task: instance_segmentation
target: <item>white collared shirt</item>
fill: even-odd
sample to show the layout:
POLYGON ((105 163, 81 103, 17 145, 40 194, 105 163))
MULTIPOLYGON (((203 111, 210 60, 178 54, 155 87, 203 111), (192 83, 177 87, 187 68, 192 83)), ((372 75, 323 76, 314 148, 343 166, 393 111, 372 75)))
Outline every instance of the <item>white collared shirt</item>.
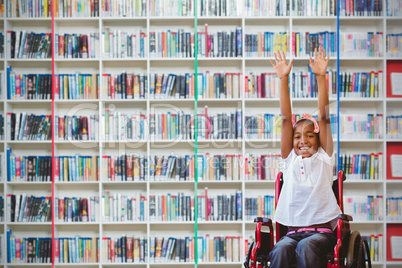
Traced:
POLYGON ((287 158, 283 160, 285 165, 285 170, 283 176, 284 182, 278 202, 274 220, 286 226, 308 226, 330 222, 333 229, 336 227, 336 219, 341 212, 334 194, 332 190, 333 178, 333 174, 334 156, 330 157, 320 146, 318 152, 308 158, 303 158, 295 153, 294 148, 287 158))

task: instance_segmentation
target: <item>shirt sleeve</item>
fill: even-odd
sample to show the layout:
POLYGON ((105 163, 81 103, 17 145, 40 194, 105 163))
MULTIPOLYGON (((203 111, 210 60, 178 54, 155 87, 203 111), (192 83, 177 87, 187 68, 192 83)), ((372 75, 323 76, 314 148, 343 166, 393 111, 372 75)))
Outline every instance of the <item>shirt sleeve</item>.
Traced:
POLYGON ((284 165, 283 168, 282 172, 286 172, 285 171, 292 162, 293 159, 297 156, 294 150, 295 149, 292 149, 287 158, 282 160, 284 165))

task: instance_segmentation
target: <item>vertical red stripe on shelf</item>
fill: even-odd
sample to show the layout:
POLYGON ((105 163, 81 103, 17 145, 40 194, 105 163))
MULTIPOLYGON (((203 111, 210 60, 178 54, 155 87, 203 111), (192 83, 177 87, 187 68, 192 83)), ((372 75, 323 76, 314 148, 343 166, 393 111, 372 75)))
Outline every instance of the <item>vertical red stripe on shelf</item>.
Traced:
POLYGON ((54 37, 55 36, 54 31, 54 1, 51 1, 51 18, 52 16, 51 25, 52 31, 51 35, 52 41, 51 43, 52 47, 51 49, 52 53, 52 108, 52 114, 51 118, 52 122, 52 157, 52 199, 52 209, 51 213, 52 221, 52 243, 51 241, 52 249, 52 268, 54 268, 55 252, 55 247, 54 243, 55 239, 55 232, 54 209, 54 181, 55 175, 54 146, 55 148, 54 139, 54 125, 55 127, 54 120, 54 102, 55 98, 54 94, 55 82, 55 72, 54 74, 55 68, 55 54, 54 56, 55 51, 54 46, 55 42, 54 37))

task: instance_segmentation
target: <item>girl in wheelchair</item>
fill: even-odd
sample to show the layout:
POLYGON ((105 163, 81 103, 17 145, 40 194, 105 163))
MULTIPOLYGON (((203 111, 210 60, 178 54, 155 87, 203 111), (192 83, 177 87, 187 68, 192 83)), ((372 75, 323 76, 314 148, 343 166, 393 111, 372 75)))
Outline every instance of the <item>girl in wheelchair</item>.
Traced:
POLYGON ((275 62, 270 60, 280 80, 280 106, 282 118, 281 145, 281 153, 285 165, 283 186, 278 202, 274 220, 279 223, 289 227, 287 234, 280 239, 269 254, 270 268, 281 267, 289 267, 293 266, 310 268, 326 266, 326 256, 334 247, 336 243, 336 236, 334 232, 337 218, 341 211, 332 190, 333 176, 333 166, 335 161, 329 114, 329 101, 325 77, 329 56, 325 57, 325 50, 320 48, 317 56, 317 50, 314 51, 314 61, 310 56, 310 66, 312 71, 316 76, 318 87, 318 123, 310 114, 303 114, 303 117, 293 124, 288 84, 289 76, 294 59, 287 64, 284 52, 275 53, 275 62))

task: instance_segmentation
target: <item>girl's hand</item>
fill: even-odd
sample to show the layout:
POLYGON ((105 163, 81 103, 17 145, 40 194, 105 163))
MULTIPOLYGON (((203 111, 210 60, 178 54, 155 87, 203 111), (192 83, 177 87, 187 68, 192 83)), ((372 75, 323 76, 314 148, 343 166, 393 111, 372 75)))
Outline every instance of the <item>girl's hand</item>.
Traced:
POLYGON ((276 53, 274 53, 275 57, 275 63, 274 63, 271 58, 270 61, 276 72, 276 73, 280 79, 289 76, 292 66, 294 59, 291 59, 288 65, 286 62, 286 59, 285 54, 282 50, 282 56, 279 51, 276 53), (278 56, 277 54, 278 52, 278 56), (279 61, 278 59, 279 57, 279 61))
POLYGON ((319 54, 317 58, 317 48, 315 48, 314 53, 314 62, 310 56, 310 66, 312 71, 317 77, 320 76, 325 76, 326 74, 327 67, 329 60, 330 57, 328 53, 327 58, 326 60, 325 57, 325 49, 322 49, 321 45, 319 48, 319 54))

